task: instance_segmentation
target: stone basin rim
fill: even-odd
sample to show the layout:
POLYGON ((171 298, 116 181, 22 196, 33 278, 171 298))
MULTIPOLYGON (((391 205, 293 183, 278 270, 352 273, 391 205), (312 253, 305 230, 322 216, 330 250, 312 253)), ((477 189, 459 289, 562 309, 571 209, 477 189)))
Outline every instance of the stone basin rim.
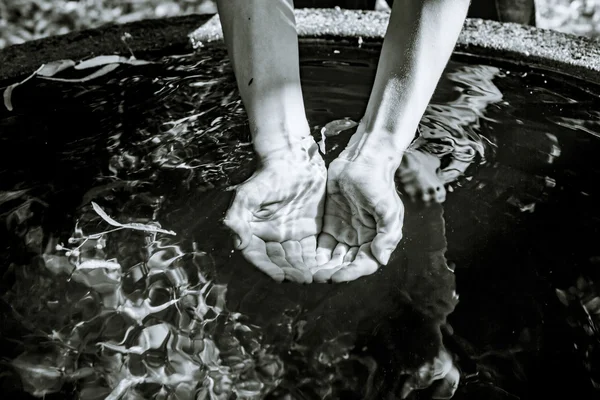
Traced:
MULTIPOLYGON (((129 55, 133 52, 138 58, 159 56, 167 53, 180 54, 192 51, 200 43, 222 43, 222 35, 218 16, 203 15, 188 16, 139 21, 120 25, 113 25, 36 40, 13 46, 0 50, 0 80, 13 80, 31 73, 44 63, 60 59, 80 60, 106 54, 129 55)), ((515 24, 467 18, 454 53, 470 55, 480 58, 535 68, 570 76, 600 85, 600 44, 590 39, 548 30, 515 24)), ((384 36, 389 14, 384 12, 331 9, 301 9, 295 11, 300 42, 326 45, 335 42, 357 43, 361 37, 365 45, 379 44, 384 36)))

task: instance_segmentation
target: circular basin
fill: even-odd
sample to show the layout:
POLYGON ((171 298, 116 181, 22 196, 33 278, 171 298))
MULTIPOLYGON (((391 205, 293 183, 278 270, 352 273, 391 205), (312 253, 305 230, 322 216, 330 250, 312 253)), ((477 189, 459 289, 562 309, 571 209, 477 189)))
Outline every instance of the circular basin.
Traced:
MULTIPOLYGON (((415 162, 397 174, 406 210, 403 239, 388 265, 370 276, 343 285, 275 283, 250 266, 233 247, 222 222, 235 186, 251 176, 255 163, 245 116, 222 41, 218 20, 193 16, 115 26, 27 43, 0 51, 0 81, 4 102, 0 108, 0 229, 7 245, 0 253, 3 262, 2 305, 3 390, 13 397, 218 399, 439 398, 454 393, 454 398, 531 399, 559 396, 597 397, 600 378, 598 358, 600 313, 599 268, 600 211, 596 208, 600 170, 594 160, 600 149, 600 48, 586 40, 540 29, 468 19, 454 55, 421 122, 420 135, 405 157, 415 162), (411 198, 409 189, 426 187, 433 180, 442 180, 447 194, 445 203, 427 207, 411 198), (458 380, 435 380, 449 370, 461 379, 457 388, 446 387, 458 380)), ((316 139, 322 141, 327 163, 343 148, 366 105, 387 20, 385 13, 332 10, 297 10, 303 86, 307 115, 316 139)))

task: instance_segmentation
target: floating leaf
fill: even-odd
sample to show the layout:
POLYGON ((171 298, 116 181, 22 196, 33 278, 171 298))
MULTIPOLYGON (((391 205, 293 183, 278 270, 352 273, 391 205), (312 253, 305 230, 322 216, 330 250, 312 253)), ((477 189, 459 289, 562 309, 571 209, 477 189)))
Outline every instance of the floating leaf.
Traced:
POLYGON ((13 111, 12 98, 12 93, 13 89, 22 83, 16 83, 11 85, 10 85, 4 90, 3 95, 4 104, 8 111, 13 111))
POLYGON ((65 59, 63 60, 58 60, 45 64, 37 71, 36 75, 40 76, 51 77, 60 72, 75 65, 75 63, 73 60, 65 59))
POLYGON ((350 129, 358 125, 358 123, 348 118, 339 120, 335 120, 328 123, 321 129, 321 135, 327 137, 331 137, 339 135, 343 131, 350 129))
POLYGON ((13 111, 12 97, 12 93, 16 87, 26 82, 32 78, 37 75, 37 73, 43 69, 45 65, 41 65, 36 71, 20 82, 13 84, 4 89, 3 96, 4 104, 8 111, 13 111))
POLYGON ((80 83, 89 81, 98 78, 111 72, 118 68, 120 64, 107 64, 93 73, 82 78, 74 78, 70 79, 64 78, 60 78, 41 76, 41 78, 48 80, 54 81, 76 83, 80 83))
POLYGON ((126 58, 115 55, 102 55, 86 60, 82 61, 73 67, 78 70, 103 66, 109 64, 113 64, 121 62, 122 59, 126 60, 126 58))
POLYGON ((119 64, 140 65, 151 64, 152 62, 142 60, 138 60, 132 57, 128 58, 116 55, 101 55, 81 62, 75 66, 75 69, 79 70, 97 67, 102 66, 109 64, 119 64))
POLYGON ((137 230, 145 231, 155 233, 160 233, 167 234, 175 236, 176 234, 174 231, 168 230, 163 229, 152 225, 139 223, 127 223, 129 224, 124 224, 123 227, 126 228, 137 230))
POLYGON ((118 222, 109 216, 99 205, 92 201, 92 206, 98 215, 109 224, 116 227, 125 228, 144 231, 156 233, 162 233, 172 235, 176 235, 176 233, 172 231, 162 229, 152 225, 137 223, 122 224, 118 222))
POLYGON ((91 202, 93 208, 100 217, 109 224, 116 227, 123 227, 123 224, 120 223, 110 217, 97 203, 93 202, 91 202))

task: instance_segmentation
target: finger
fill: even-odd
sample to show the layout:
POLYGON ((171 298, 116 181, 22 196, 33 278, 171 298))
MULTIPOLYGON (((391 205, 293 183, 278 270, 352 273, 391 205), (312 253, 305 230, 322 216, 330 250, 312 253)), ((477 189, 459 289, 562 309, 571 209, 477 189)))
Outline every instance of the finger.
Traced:
POLYGON ((366 243, 360 247, 353 262, 337 271, 331 278, 333 282, 345 282, 354 280, 367 275, 373 274, 379 267, 379 263, 374 257, 371 251, 371 243, 366 243))
POLYGON ((333 274, 343 267, 343 260, 348 251, 348 246, 342 243, 339 243, 334 250, 330 261, 324 265, 318 266, 312 271, 314 275, 314 280, 317 282, 326 282, 330 279, 333 274))
POLYGON ((330 266, 328 262, 323 268, 319 267, 320 269, 313 271, 313 278, 314 282, 321 283, 325 283, 330 281, 332 276, 338 271, 344 267, 344 264, 336 263, 331 263, 330 266))
POLYGON ((437 383, 432 395, 432 399, 450 399, 455 393, 458 387, 460 379, 460 373, 456 367, 452 365, 452 367, 445 377, 437 383))
POLYGON ((302 255, 302 248, 300 242, 298 241, 289 240, 282 243, 281 246, 284 252, 284 256, 289 264, 293 267, 302 270, 306 270, 307 268, 304 262, 302 255))
POLYGON ((318 242, 316 252, 316 257, 317 265, 322 265, 327 263, 331 259, 332 253, 334 249, 338 242, 333 236, 327 233, 321 233, 318 238, 318 242))
POLYGON ((345 255, 346 255, 350 247, 343 243, 338 243, 334 249, 332 253, 332 260, 330 261, 336 261, 340 263, 341 264, 345 255))
POLYGON ((234 245, 237 250, 242 250, 250 244, 252 237, 252 231, 250 225, 252 214, 248 208, 249 202, 247 197, 242 190, 238 190, 235 195, 233 201, 224 218, 224 223, 234 234, 234 245))
POLYGON ((304 274, 300 271, 296 269, 290 264, 286 258, 286 254, 281 243, 273 242, 266 242, 266 251, 267 255, 272 262, 282 269, 281 270, 285 273, 285 278, 292 281, 300 283, 304 283, 304 274))
POLYGON ((344 257, 343 262, 344 263, 352 263, 355 259, 359 249, 360 248, 356 246, 350 248, 344 257))
POLYGON ((301 240, 300 244, 302 248, 302 257, 304 262, 309 270, 317 266, 317 259, 316 254, 317 244, 317 240, 316 236, 310 236, 301 240))
MULTIPOLYGON (((309 278, 307 278, 306 274, 302 271, 292 267, 285 267, 281 269, 283 271, 285 275, 285 279, 286 279, 293 282, 299 283, 309 283, 312 282, 312 276, 309 278), (309 280, 311 281, 307 282, 307 279, 311 279, 309 280)), ((310 275, 310 271, 308 274, 310 275)))
POLYGON ((300 271, 303 275, 303 282, 308 283, 312 282, 312 275, 308 268, 304 262, 303 257, 302 247, 299 241, 287 241, 281 244, 284 250, 286 259, 291 266, 296 269, 300 271))
POLYGON ((394 204, 380 207, 375 210, 377 223, 377 233, 371 245, 371 250, 374 257, 383 265, 387 264, 393 251, 394 251, 402 237, 402 231, 404 211, 404 207, 398 196, 394 193, 394 204))
POLYGON ((253 235, 249 244, 242 252, 244 258, 260 270, 268 275, 276 281, 281 282, 285 279, 285 274, 282 269, 271 261, 267 254, 266 245, 261 239, 253 235))

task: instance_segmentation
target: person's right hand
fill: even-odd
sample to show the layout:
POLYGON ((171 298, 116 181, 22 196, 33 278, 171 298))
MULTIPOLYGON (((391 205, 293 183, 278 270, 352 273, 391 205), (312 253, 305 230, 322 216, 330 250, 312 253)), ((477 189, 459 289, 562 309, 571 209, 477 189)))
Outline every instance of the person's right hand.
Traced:
POLYGON ((236 234, 235 246, 249 262, 277 281, 289 280, 304 283, 312 283, 312 275, 309 269, 316 267, 316 239, 322 228, 324 201, 327 171, 314 139, 309 136, 302 141, 302 148, 295 153, 287 156, 275 156, 261 163, 254 175, 238 186, 232 204, 225 217, 224 223, 236 234))
POLYGON ((394 179, 394 173, 397 165, 388 165, 383 162, 366 162, 349 160, 343 153, 329 165, 323 232, 319 237, 317 256, 318 267, 313 268, 314 280, 322 282, 330 280, 337 282, 351 281, 373 273, 382 265, 386 264, 401 239, 404 211, 404 207, 396 190, 394 179))

